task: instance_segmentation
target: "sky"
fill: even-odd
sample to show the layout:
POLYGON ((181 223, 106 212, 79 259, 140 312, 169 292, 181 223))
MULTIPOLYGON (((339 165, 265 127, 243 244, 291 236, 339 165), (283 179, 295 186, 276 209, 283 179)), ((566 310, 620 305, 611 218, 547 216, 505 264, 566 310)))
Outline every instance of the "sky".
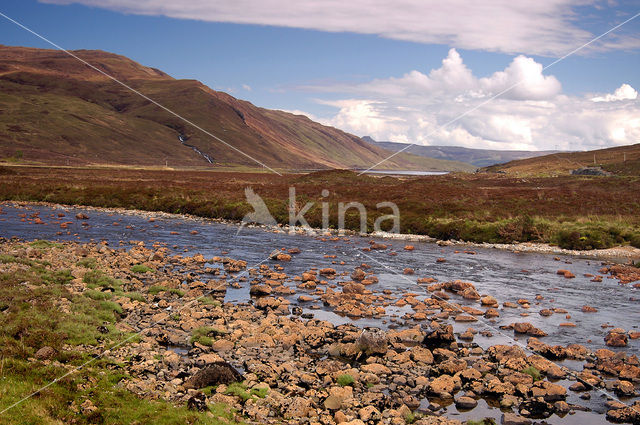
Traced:
MULTIPOLYGON (((177 78, 196 79, 217 90, 224 91, 262 107, 291 111, 363 137, 427 145, 452 145, 476 148, 540 150, 550 149, 581 150, 640 143, 640 16, 591 43, 593 39, 640 13, 640 1, 596 0, 477 1, 389 0, 194 0, 187 2, 163 0, 5 0, 0 3, 0 12, 66 49, 99 49, 124 55, 140 63, 160 69, 177 78)), ((0 16, 0 44, 52 48, 49 44, 0 16)))

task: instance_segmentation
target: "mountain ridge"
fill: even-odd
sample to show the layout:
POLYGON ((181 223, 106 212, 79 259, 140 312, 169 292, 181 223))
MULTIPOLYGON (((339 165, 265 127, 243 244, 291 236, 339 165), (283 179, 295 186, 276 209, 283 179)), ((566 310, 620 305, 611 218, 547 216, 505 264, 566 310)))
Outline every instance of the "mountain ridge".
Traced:
POLYGON ((407 144, 403 143, 384 141, 377 141, 368 136, 364 136, 362 139, 377 146, 388 150, 397 151, 406 147, 405 152, 421 156, 439 159, 459 161, 471 164, 480 167, 484 167, 501 163, 505 163, 513 160, 522 159, 551 154, 559 152, 555 150, 543 151, 499 150, 470 148, 459 146, 433 145, 413 145, 406 149, 407 144))
MULTIPOLYGON (((256 167, 255 162, 95 70, 61 51, 18 47, 0 46, 0 85, 3 95, 0 101, 0 158, 15 157, 21 153, 24 160, 48 164, 98 164, 208 166, 208 162, 197 150, 207 155, 219 166, 256 167)), ((305 117, 259 107, 225 93, 213 90, 199 81, 186 79, 178 80, 159 70, 144 66, 124 56, 96 50, 79 50, 72 53, 214 135, 267 166, 284 169, 337 168, 357 168, 368 167, 388 157, 391 152, 369 144, 357 137, 341 130, 316 123, 305 117)), ((398 155, 385 164, 392 169, 470 171, 474 168, 467 164, 428 159, 412 155, 398 155)))

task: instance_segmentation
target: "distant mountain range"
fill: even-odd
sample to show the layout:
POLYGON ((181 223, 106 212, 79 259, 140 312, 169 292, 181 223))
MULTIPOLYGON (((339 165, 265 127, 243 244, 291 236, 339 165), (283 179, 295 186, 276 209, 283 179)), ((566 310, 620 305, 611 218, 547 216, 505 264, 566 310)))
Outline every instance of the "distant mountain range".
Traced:
MULTIPOLYGON (((484 167, 520 159, 524 159, 556 153, 561 151, 530 151, 475 149, 455 146, 435 146, 413 145, 404 151, 404 152, 425 157, 469 163, 477 167, 484 167)), ((376 141, 368 136, 361 138, 375 146, 396 152, 406 147, 406 144, 386 141, 376 141)))
MULTIPOLYGON (((366 168, 388 157, 391 152, 338 129, 322 125, 303 116, 257 107, 250 103, 214 90, 195 80, 177 80, 159 70, 141 65, 123 56, 96 50, 77 50, 74 54, 226 142, 225 144, 63 52, 58 50, 0 46, 0 159, 31 163, 72 165, 113 164, 161 166, 225 166, 260 167, 248 155, 270 167, 286 170, 341 168, 366 168)), ((383 165, 388 169, 471 171, 474 167, 465 163, 406 154, 395 156, 383 165)))

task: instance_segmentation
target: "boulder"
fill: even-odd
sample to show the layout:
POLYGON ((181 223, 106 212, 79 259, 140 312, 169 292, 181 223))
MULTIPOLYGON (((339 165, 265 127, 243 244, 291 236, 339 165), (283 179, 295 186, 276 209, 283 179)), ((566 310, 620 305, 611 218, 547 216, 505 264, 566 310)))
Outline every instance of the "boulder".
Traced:
POLYGON ((616 347, 623 347, 627 346, 628 342, 628 338, 626 333, 624 329, 618 328, 614 328, 608 332, 604 339, 607 346, 616 347))
POLYGON ((361 332, 356 341, 356 350, 363 352, 367 355, 378 354, 386 354, 388 347, 388 338, 386 332, 379 329, 366 329, 361 332))
POLYGON ((451 343, 455 341, 455 337, 453 331, 453 325, 448 325, 446 326, 441 326, 435 329, 424 337, 423 341, 423 345, 430 349, 442 347, 448 347, 451 343))
POLYGON ((198 389, 206 387, 242 381, 242 375, 228 363, 223 361, 210 364, 196 373, 185 381, 184 386, 187 389, 198 389))

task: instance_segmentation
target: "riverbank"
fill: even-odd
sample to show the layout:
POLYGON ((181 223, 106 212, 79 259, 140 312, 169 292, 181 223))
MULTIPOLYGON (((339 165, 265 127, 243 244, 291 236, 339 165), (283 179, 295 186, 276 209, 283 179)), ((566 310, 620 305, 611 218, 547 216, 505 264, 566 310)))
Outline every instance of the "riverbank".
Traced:
MULTIPOLYGON (((4 319, 0 328, 4 366, 0 375, 3 382, 0 411, 97 355, 98 359, 4 414, 4 418, 89 423, 155 422, 227 423, 233 420, 251 423, 332 424, 453 424, 487 417, 524 424, 529 418, 548 418, 559 424, 597 424, 607 418, 631 422, 640 419, 635 410, 616 401, 620 396, 629 406, 636 400, 640 369, 637 359, 618 348, 591 350, 581 345, 551 346, 544 343, 545 326, 536 327, 523 321, 501 329, 491 324, 491 317, 513 307, 527 314, 546 302, 544 296, 515 303, 479 295, 473 284, 456 281, 430 282, 427 297, 413 293, 373 292, 367 289, 376 276, 364 267, 349 273, 336 272, 330 259, 296 276, 287 272, 299 254, 295 252, 253 266, 240 259, 172 255, 162 243, 131 242, 130 249, 119 249, 103 244, 2 241, 0 245, 0 302, 4 319), (290 296, 302 303, 317 297, 336 310, 352 315, 356 307, 395 321, 385 310, 404 302, 413 317, 397 329, 374 330, 302 316, 290 296), (239 287, 248 288, 252 302, 237 304, 225 302, 225 293, 239 287), (514 335, 510 344, 493 344, 483 349, 472 341, 481 337, 492 338, 490 334, 514 335), (454 331, 453 323, 471 326, 464 332, 454 331), (473 326, 474 322, 490 325, 479 333, 473 326), (466 298, 476 303, 474 308, 459 303, 466 298), (501 409, 478 409, 488 403, 501 409)), ((608 344, 618 345, 638 334, 612 328, 607 334, 608 344)), ((549 310, 550 315, 568 313, 549 310)))
MULTIPOLYGON (((479 248, 496 249, 514 252, 534 253, 573 256, 583 258, 587 258, 624 263, 640 261, 640 249, 629 245, 612 247, 604 249, 582 250, 570 250, 547 244, 530 242, 522 243, 496 244, 446 240, 440 240, 424 235, 378 232, 362 235, 352 230, 344 230, 341 235, 346 236, 374 237, 383 239, 400 240, 410 242, 421 242, 434 243, 440 246, 456 246, 462 249, 473 248, 479 248)), ((291 228, 287 225, 271 226, 244 224, 241 221, 217 218, 206 218, 188 214, 177 214, 158 211, 148 211, 122 208, 96 207, 84 205, 64 205, 50 202, 30 201, 21 202, 9 201, 3 201, 0 205, 33 206, 37 205, 55 208, 78 208, 90 211, 96 211, 126 215, 132 215, 149 218, 177 218, 205 223, 210 222, 240 227, 257 228, 269 232, 276 232, 289 233, 291 228)), ((313 227, 314 236, 337 236, 341 233, 334 229, 325 230, 313 227)), ((300 234, 308 234, 307 230, 298 227, 293 233, 300 234)))
MULTIPOLYGON (((618 245, 640 246, 640 215, 637 207, 640 202, 640 179, 633 177, 598 177, 568 176, 553 178, 523 179, 486 174, 452 174, 444 176, 412 177, 373 177, 346 171, 325 171, 302 175, 276 175, 259 173, 190 171, 186 170, 75 169, 55 168, 3 167, 0 171, 0 200, 45 201, 63 204, 121 208, 189 214, 202 217, 238 221, 253 210, 245 198, 245 189, 250 186, 263 200, 273 218, 283 226, 289 223, 289 190, 294 187, 298 206, 311 205, 304 217, 312 227, 322 227, 326 205, 330 227, 339 227, 338 203, 359 202, 367 213, 367 232, 373 231, 373 223, 392 211, 377 206, 381 202, 393 202, 400 210, 400 233, 426 236, 442 240, 461 240, 474 243, 504 244, 526 242, 553 244, 568 250, 606 249, 618 245)), ((352 230, 360 230, 360 216, 353 208, 345 217, 344 228, 352 230)))

